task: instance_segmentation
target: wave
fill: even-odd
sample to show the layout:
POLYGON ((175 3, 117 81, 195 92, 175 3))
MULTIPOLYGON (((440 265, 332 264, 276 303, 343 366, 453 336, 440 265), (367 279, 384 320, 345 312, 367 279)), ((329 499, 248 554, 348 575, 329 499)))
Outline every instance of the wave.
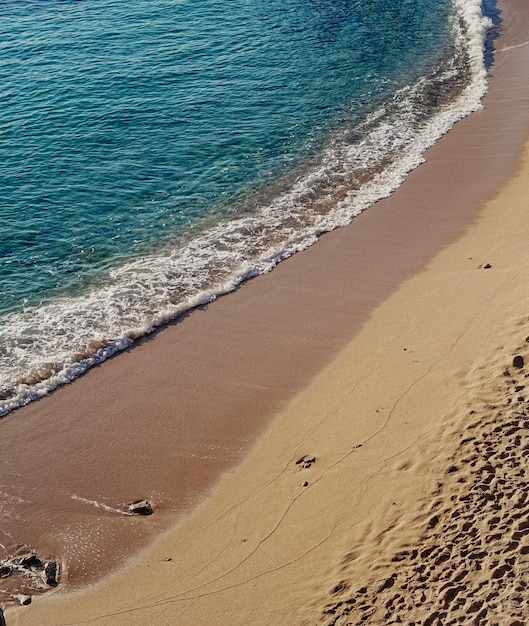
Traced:
POLYGON ((487 86, 484 50, 486 35, 492 23, 482 14, 480 0, 454 0, 453 43, 431 71, 397 93, 362 122, 335 135, 317 160, 285 191, 237 216, 204 229, 165 254, 146 256, 110 271, 108 283, 79 297, 58 299, 50 303, 5 316, 0 327, 0 416, 26 404, 75 379, 92 366, 129 347, 135 340, 192 308, 207 303, 233 290, 245 280, 272 270, 279 262, 314 244, 321 234, 350 223, 355 216, 396 190, 409 172, 423 162, 423 154, 459 120, 480 108, 487 86))

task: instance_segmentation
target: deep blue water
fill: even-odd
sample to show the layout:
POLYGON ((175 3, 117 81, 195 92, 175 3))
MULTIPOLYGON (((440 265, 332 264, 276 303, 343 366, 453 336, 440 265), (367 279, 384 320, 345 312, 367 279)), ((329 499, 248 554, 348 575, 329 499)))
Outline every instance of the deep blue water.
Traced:
MULTIPOLYGON (((477 106, 480 95, 480 60, 467 54, 481 37, 478 13, 465 16, 451 0, 241 0, 130 0, 126 3, 113 0, 0 1, 0 392, 8 409, 77 375, 94 360, 101 360, 143 332, 201 301, 229 289, 245 276, 270 269, 278 260, 312 243, 318 233, 348 222, 354 215, 397 186, 407 171, 418 164, 421 152, 456 120, 477 106), (411 144, 421 149, 407 153, 411 144)), ((466 5, 479 8, 478 0, 466 0, 466 5)))

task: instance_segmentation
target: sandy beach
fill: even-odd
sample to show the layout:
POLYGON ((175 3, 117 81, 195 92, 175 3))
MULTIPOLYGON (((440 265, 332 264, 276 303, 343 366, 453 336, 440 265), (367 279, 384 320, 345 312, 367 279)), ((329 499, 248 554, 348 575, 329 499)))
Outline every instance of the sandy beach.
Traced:
POLYGON ((7 625, 126 624, 491 624, 523 625, 529 621, 529 502, 527 494, 529 331, 527 290, 529 219, 529 9, 522 0, 501 1, 502 22, 484 108, 461 122, 426 154, 426 160, 395 194, 271 272, 243 285, 238 291, 188 315, 70 385, 0 420, 2 489, 7 505, 2 519, 4 555, 29 549, 60 562, 60 584, 43 595, 27 581, 12 577, 0 600, 5 606, 14 592, 34 595, 30 606, 5 608, 7 625), (127 503, 144 497, 154 504, 152 517, 129 516, 127 503))

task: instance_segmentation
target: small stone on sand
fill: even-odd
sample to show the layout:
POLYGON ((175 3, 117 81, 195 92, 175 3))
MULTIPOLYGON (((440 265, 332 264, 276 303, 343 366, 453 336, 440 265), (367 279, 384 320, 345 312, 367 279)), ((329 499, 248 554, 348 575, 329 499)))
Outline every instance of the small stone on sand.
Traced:
POLYGON ((43 581, 49 586, 54 587, 58 585, 59 579, 59 568, 57 562, 53 561, 50 561, 45 564, 44 569, 42 575, 43 581))
POLYGON ((132 513, 145 516, 153 514, 153 509, 151 504, 146 500, 139 500, 133 502, 129 504, 129 511, 132 513))
POLYGON ((12 560, 16 565, 20 565, 25 568, 29 568, 33 567, 38 568, 42 566, 42 561, 37 557, 35 553, 32 552, 28 552, 17 556, 12 560))

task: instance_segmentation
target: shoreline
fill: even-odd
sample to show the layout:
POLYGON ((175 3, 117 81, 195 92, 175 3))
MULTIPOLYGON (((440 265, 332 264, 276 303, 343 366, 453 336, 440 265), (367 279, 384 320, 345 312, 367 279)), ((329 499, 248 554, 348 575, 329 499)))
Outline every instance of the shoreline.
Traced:
MULTIPOLYGON (((458 121, 479 107, 488 85, 486 68, 489 63, 498 20, 494 9, 480 11, 481 0, 451 0, 454 22, 445 34, 453 55, 447 67, 443 59, 438 67, 423 68, 406 86, 397 80, 393 97, 384 105, 380 101, 352 135, 336 128, 313 155, 265 189, 250 191, 243 203, 251 212, 237 210, 229 219, 205 218, 192 234, 177 236, 173 243, 156 247, 137 258, 121 258, 108 275, 81 292, 59 293, 38 303, 29 301, 24 309, 2 314, 2 331, 6 344, 0 355, 0 417, 79 377, 94 365, 100 364, 165 324, 200 305, 204 305, 233 290, 247 279, 268 272, 283 260, 318 241, 320 235, 350 223, 353 217, 396 190, 410 172, 422 162, 422 154, 458 121), (248 228, 250 212, 252 227, 248 228)), ((447 27, 446 16, 441 21, 447 27)))
MULTIPOLYGON (((121 357, 91 372, 70 387, 19 411, 1 424, 13 455, 5 460, 10 474, 24 432, 38 452, 25 471, 29 479, 41 463, 54 469, 51 459, 60 464, 61 506, 71 505, 72 485, 81 484, 84 491, 68 514, 77 527, 71 536, 80 542, 83 533, 102 523, 97 509, 86 514, 87 502, 122 504, 137 497, 150 497, 158 508, 152 520, 134 520, 134 526, 109 513, 103 520, 112 543, 118 538, 124 548, 145 544, 174 523, 175 509, 186 512, 196 507, 218 479, 219 473, 232 472, 276 413, 280 413, 241 468, 225 477, 215 495, 175 532, 184 534, 213 508, 228 484, 247 470, 279 422, 287 424, 289 420, 283 417, 316 383, 342 356, 373 324, 373 318, 411 282, 425 276, 434 253, 460 237, 465 228, 472 234, 480 206, 515 166, 529 122, 512 114, 526 110, 523 104, 503 101, 510 87, 524 100, 523 79, 497 66, 485 109, 468 117, 427 153, 427 163, 412 173, 395 195, 354 220, 353 225, 322 237, 318 245, 288 260, 268 276, 260 277, 202 311, 197 311, 121 357), (158 375, 174 362, 174 353, 185 356, 180 372, 158 375), (144 425, 162 413, 162 427, 159 433, 147 433, 144 425), (134 453, 142 462, 124 477, 123 469, 134 453), (103 489, 109 473, 114 481, 112 495, 103 489), (476 154, 481 140, 493 155, 476 154), (170 386, 170 404, 158 399, 170 386), (162 484, 164 491, 153 497, 154 486, 162 484), (87 466, 94 469, 92 477, 80 473, 87 466), (167 477, 167 459, 176 478, 167 477), (436 202, 449 209, 441 217, 436 202), (138 433, 145 441, 138 455, 138 433), (173 378, 186 373, 175 389, 173 378), (183 438, 183 447, 175 452, 175 443, 183 438), (201 469, 189 467, 198 457, 201 469), (26 417, 24 429, 14 423, 26 417), (454 183, 454 189, 441 188, 449 181, 454 183), (414 237, 409 232, 408 224, 415 224, 414 237), (490 117, 499 121, 498 127, 491 126, 490 117), (204 352, 196 352, 201 339, 204 352), (181 487, 182 475, 189 483, 181 487), (145 369, 152 377, 145 381, 145 369), (256 423, 248 424, 250 414, 256 423)), ((293 462, 292 443, 296 441, 295 418, 285 444, 274 443, 272 458, 258 461, 259 474, 251 476, 256 482, 293 462)), ((19 612, 20 623, 29 623, 62 599, 59 593, 19 612)), ((109 606, 122 601, 108 592, 116 580, 139 572, 134 566, 110 579, 107 587, 98 589, 109 606)), ((335 385, 328 379, 318 407, 324 415, 327 401, 332 406, 335 385)), ((299 491, 299 475, 288 477, 289 483, 278 490, 289 498, 299 491)), ((188 554, 185 568, 202 561, 188 554)), ((42 495, 50 497, 45 488, 50 476, 42 476, 42 495)), ((87 560, 91 557, 72 541, 72 547, 87 560)), ((241 546, 226 553, 226 558, 236 558, 241 546)), ((315 471, 327 456, 317 453, 315 471)), ((358 435, 369 426, 357 423, 358 435)), ((511 49, 514 54, 524 55, 522 47, 511 49)), ((503 46, 524 43, 513 38, 503 46)), ((43 549, 54 550, 49 537, 43 549)), ((336 442, 328 432, 323 442, 336 442)), ((159 543, 146 553, 153 555, 159 548, 159 543)), ((298 449, 299 455, 314 453, 310 450, 298 449)), ((246 513, 259 511, 257 502, 246 513)), ((38 525, 27 529, 38 535, 38 525)), ((509 64, 498 57, 495 65, 509 64)), ((369 357, 370 343, 363 345, 369 357)))

